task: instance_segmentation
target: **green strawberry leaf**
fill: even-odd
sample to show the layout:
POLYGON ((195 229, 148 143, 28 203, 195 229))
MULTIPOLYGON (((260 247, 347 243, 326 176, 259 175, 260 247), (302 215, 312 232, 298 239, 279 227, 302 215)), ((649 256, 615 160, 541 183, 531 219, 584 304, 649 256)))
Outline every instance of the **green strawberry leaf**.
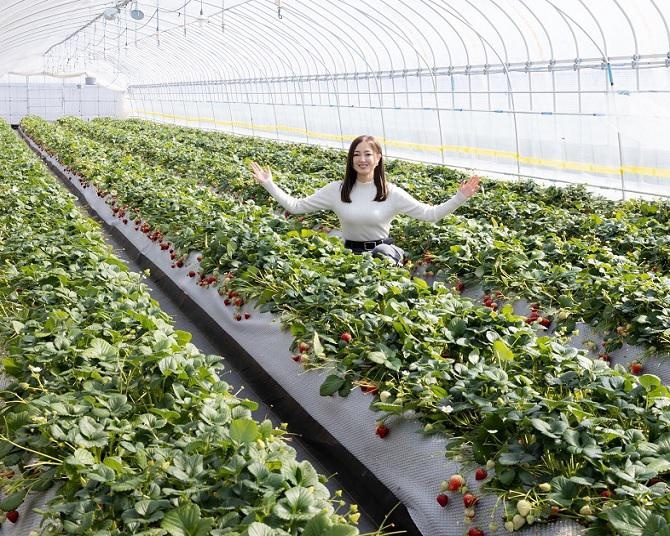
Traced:
POLYGON ((161 523, 161 528, 165 529, 172 536, 207 536, 212 527, 212 518, 201 519, 200 508, 194 504, 185 504, 166 513, 161 523))
POLYGON ((328 396, 332 395, 338 391, 345 383, 345 379, 337 375, 332 374, 328 376, 322 384, 319 391, 321 396, 328 396))

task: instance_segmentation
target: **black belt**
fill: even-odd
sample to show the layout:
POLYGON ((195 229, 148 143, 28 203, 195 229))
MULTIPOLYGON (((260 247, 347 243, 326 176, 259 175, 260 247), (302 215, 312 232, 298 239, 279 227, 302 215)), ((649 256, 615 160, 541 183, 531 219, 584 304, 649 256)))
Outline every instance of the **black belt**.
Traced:
POLYGON ((363 250, 368 251, 374 249, 378 245, 384 243, 389 243, 390 239, 383 239, 368 241, 359 241, 345 240, 344 243, 345 247, 354 250, 363 250))

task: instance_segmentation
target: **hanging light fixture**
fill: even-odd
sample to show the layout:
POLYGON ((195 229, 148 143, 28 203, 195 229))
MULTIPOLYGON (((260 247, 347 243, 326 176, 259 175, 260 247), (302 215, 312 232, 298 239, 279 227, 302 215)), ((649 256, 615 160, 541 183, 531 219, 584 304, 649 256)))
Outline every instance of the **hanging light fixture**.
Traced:
POLYGON ((107 7, 103 12, 103 16, 105 20, 110 21, 114 19, 120 12, 120 10, 116 7, 107 7))
POLYGON ((144 17, 144 13, 143 11, 139 9, 137 0, 134 2, 134 6, 130 13, 132 18, 135 20, 142 20, 144 17))
POLYGON ((209 22, 209 18, 205 16, 203 10, 203 4, 202 0, 200 0, 200 12, 196 19, 197 22, 199 27, 202 28, 205 24, 209 22))

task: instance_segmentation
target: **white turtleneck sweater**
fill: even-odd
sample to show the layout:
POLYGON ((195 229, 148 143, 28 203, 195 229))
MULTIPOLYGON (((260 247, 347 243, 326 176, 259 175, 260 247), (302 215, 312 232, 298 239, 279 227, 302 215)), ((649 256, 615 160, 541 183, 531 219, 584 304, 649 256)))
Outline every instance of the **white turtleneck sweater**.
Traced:
POLYGON ((374 182, 365 183, 357 182, 350 193, 351 203, 341 202, 340 191, 342 181, 332 182, 305 198, 294 198, 270 180, 263 184, 269 194, 291 214, 301 214, 321 210, 332 210, 339 217, 343 238, 354 241, 369 241, 382 239, 388 237, 393 218, 399 214, 405 214, 420 220, 435 222, 454 211, 467 201, 467 197, 459 191, 450 200, 438 205, 429 205, 418 201, 403 189, 393 184, 388 184, 388 195, 386 200, 382 202, 373 201, 377 191, 374 182))

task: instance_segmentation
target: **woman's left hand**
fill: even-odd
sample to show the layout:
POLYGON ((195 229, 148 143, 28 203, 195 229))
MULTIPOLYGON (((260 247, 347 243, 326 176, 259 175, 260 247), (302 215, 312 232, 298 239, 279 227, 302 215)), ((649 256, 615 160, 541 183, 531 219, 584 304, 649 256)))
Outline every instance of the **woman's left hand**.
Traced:
POLYGON ((459 190, 462 194, 469 198, 475 194, 479 188, 480 180, 480 176, 472 175, 468 180, 461 183, 459 190))

